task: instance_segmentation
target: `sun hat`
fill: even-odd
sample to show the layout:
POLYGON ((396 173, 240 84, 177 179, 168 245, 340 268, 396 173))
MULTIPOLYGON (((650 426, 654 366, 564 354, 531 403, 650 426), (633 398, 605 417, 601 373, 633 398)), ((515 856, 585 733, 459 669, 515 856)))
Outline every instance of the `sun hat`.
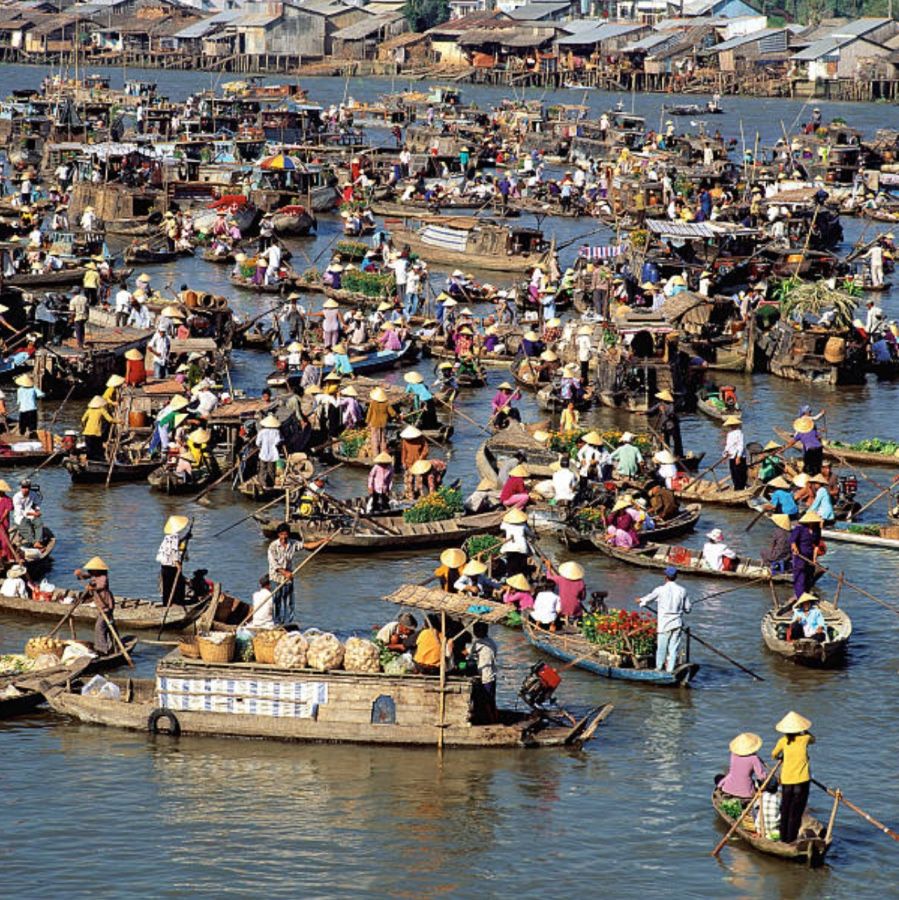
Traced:
POLYGON ((509 476, 514 477, 518 477, 523 478, 528 476, 529 474, 527 467, 524 465, 519 463, 508 472, 509 476))
POLYGON ((34 382, 32 377, 27 374, 23 374, 14 379, 14 382, 21 387, 29 388, 34 386, 34 382))
POLYGON ((83 568, 88 571, 109 571, 108 566, 100 557, 96 556, 90 559, 84 566, 83 568))
POLYGON ((539 335, 535 332, 533 330, 529 330, 523 335, 523 339, 530 341, 535 341, 539 340, 539 335))
POLYGON ((416 427, 412 425, 407 425, 400 433, 400 438, 409 440, 418 438, 422 436, 422 432, 416 427))
POLYGON ((171 535, 176 534, 186 528, 190 521, 187 516, 179 515, 170 515, 164 525, 163 532, 167 535, 171 535))
POLYGON ((779 475, 767 482, 767 486, 783 489, 789 489, 790 484, 783 476, 779 475))
POLYGON ((795 487, 804 488, 808 485, 809 481, 809 476, 805 472, 800 472, 793 478, 792 483, 795 487))
POLYGON ((507 390, 514 390, 513 386, 507 381, 502 381, 498 387, 498 389, 507 390))
POLYGON ((732 753, 738 756, 749 756, 755 754, 763 746, 763 741, 761 737, 753 733, 745 732, 736 736, 729 744, 729 748, 732 753))
POLYGON ((816 603, 820 600, 816 595, 809 592, 803 592, 799 597, 794 600, 792 604, 794 607, 806 603, 816 603))
POLYGON ((417 476, 421 476, 426 474, 431 471, 432 467, 431 461, 426 459, 418 459, 409 469, 410 474, 417 476))
POLYGON ((722 531, 716 527, 709 532, 708 531, 707 536, 710 540, 714 542, 718 542, 722 541, 724 536, 722 531))
POLYGON ((809 433, 815 429, 815 421, 809 416, 801 416, 793 421, 793 428, 796 433, 803 434, 809 433))
POLYGON ((777 442, 772 440, 765 444, 764 451, 777 450, 781 449, 781 445, 777 442))
POLYGON ((724 419, 723 424, 724 427, 736 427, 741 426, 742 423, 740 418, 737 416, 729 416, 724 419))
POLYGON ((376 402, 386 402, 388 398, 386 393, 382 387, 378 386, 373 389, 370 394, 370 399, 376 402))
POLYGON ((179 394, 179 395, 174 396, 168 405, 169 409, 175 411, 185 408, 189 402, 185 396, 179 394))
POLYGON ((542 444, 548 442, 551 437, 550 433, 546 431, 539 429, 533 432, 532 436, 535 441, 542 444))
POLYGON ((464 551, 458 548, 448 548, 440 554, 440 562, 446 567, 455 569, 464 566, 467 561, 467 557, 464 551))
POLYGON ((280 424, 279 420, 273 414, 269 413, 260 422, 260 426, 264 428, 279 428, 280 424))
POLYGON ((667 450, 663 450, 656 453, 653 457, 654 461, 660 464, 664 464, 668 465, 673 464, 677 461, 671 452, 667 450))
POLYGON ((631 443, 634 439, 634 435, 629 431, 624 431, 620 439, 621 443, 631 443))
POLYGON ((577 335, 584 336, 592 336, 593 332, 593 328, 589 325, 581 325, 577 331, 577 335))
POLYGON ((96 395, 88 402, 88 409, 101 409, 106 407, 106 401, 100 396, 96 395))
POLYGON ((673 402, 674 398, 672 394, 667 390, 663 390, 655 393, 655 398, 667 402, 673 402))
POLYGON ((505 524, 524 524, 527 520, 527 515, 522 510, 515 508, 508 510, 501 521, 505 524))
POLYGON ((566 561, 560 565, 558 571, 561 576, 571 581, 576 581, 584 578, 584 570, 581 565, 574 561, 566 561))
POLYGON ((777 513, 770 516, 773 524, 782 529, 787 531, 791 530, 792 524, 789 516, 783 513, 777 513))
POLYGON ((111 374, 107 380, 106 385, 108 387, 119 387, 125 383, 125 379, 120 375, 116 374, 111 374))
POLYGON ((561 320, 557 317, 553 317, 545 323, 546 327, 554 328, 561 326, 561 320))
POLYGON ((799 520, 800 523, 809 524, 822 524, 824 520, 818 513, 812 510, 808 510, 799 520))
POLYGON ((341 375, 335 371, 330 371, 324 378, 324 382, 341 382, 341 375))
POLYGON ((358 393, 352 385, 348 385, 340 390, 340 394, 344 396, 354 397, 358 397, 358 393))
POLYGON ((423 383, 423 379, 422 375, 418 372, 412 371, 414 372, 408 372, 404 374, 404 379, 407 383, 412 384, 419 384, 423 383))
POLYGON ((581 436, 580 440, 589 445, 594 446, 600 446, 603 444, 603 440, 597 431, 592 430, 581 436))
POLYGON ((553 362, 558 360, 558 357, 556 353, 550 350, 544 350, 540 355, 540 359, 547 362, 553 362))
POLYGON ((506 584, 520 591, 530 592, 531 587, 525 576, 519 573, 506 579, 506 584))
POLYGON ((630 499, 623 497, 616 500, 612 508, 611 512, 614 513, 628 508, 630 504, 630 499))
POLYGON ((484 563, 478 560, 470 560, 463 568, 461 574, 468 576, 476 576, 486 573, 487 567, 484 563))
POLYGON ((8 493, 12 490, 10 486, 4 479, 0 479, 0 492, 8 493))
POLYGON ((824 485, 828 485, 829 481, 826 477, 819 473, 809 477, 809 481, 812 483, 816 483, 824 485))
POLYGON ((139 349, 133 348, 125 352, 125 358, 129 360, 135 361, 139 361, 144 359, 144 355, 139 349))
POLYGON ((809 729, 811 726, 812 722, 794 711, 791 711, 775 725, 775 729, 782 734, 798 734, 809 729))
POLYGON ((330 298, 323 303, 323 308, 330 309, 338 308, 338 303, 332 298, 330 298))
POLYGON ((393 458, 389 453, 385 452, 381 452, 374 458, 373 462, 377 464, 392 464, 393 458))
POLYGON ((201 428, 196 428, 188 435, 188 439, 195 444, 203 444, 208 442, 211 436, 208 430, 201 428))

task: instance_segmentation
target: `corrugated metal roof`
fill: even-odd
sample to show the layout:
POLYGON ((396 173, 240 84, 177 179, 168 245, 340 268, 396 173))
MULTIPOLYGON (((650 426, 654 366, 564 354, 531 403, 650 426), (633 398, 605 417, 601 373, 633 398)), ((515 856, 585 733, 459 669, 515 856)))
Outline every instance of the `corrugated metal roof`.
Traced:
POLYGON ((647 219, 645 225, 653 234, 662 235, 668 237, 689 238, 710 238, 723 235, 746 234, 753 233, 754 229, 748 229, 742 226, 730 223, 720 222, 691 222, 671 221, 659 219, 647 219))
POLYGON ((867 17, 854 20, 847 23, 834 27, 830 33, 830 37, 840 38, 845 37, 859 37, 890 23, 892 19, 886 18, 867 17))
POLYGON ((637 24, 632 25, 603 23, 596 26, 592 29, 569 35, 558 40, 558 45, 569 45, 594 44, 643 29, 645 26, 637 24))
POLYGON ((737 36, 713 46, 709 49, 712 53, 729 50, 761 39, 776 34, 781 33, 785 30, 781 28, 766 28, 759 31, 737 36))
POLYGON ((667 43, 676 41, 680 39, 679 34, 667 33, 655 33, 628 44, 622 49, 626 52, 641 51, 649 51, 667 43))
POLYGON ((402 18, 401 14, 391 13, 384 13, 364 19, 336 31, 332 35, 333 39, 346 40, 358 40, 377 34, 379 30, 402 18))
POLYGON ((227 10, 193 23, 176 33, 174 37, 185 40, 202 38, 217 28, 234 21, 242 16, 242 12, 238 10, 227 10))
POLYGON ((858 39, 854 37, 839 38, 829 37, 814 42, 808 47, 790 57, 792 60, 801 61, 813 61, 833 54, 842 47, 858 39))
POLYGON ((505 13, 509 18, 518 21, 538 21, 549 16, 552 16, 569 11, 570 3, 566 2, 531 2, 505 13))

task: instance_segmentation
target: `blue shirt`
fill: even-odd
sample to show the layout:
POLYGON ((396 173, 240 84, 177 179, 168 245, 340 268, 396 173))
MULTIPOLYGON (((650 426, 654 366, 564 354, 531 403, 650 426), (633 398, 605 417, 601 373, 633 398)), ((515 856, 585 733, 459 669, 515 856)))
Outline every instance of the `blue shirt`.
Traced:
POLYGON ((813 502, 809 509, 816 512, 826 521, 835 520, 835 514, 831 496, 826 486, 821 485, 818 489, 813 502))
POLYGON ((406 393, 412 394, 415 398, 416 402, 416 406, 426 403, 433 398, 433 395, 426 385, 422 383, 420 384, 407 384, 406 389, 406 393))
POLYGON ((19 387, 17 391, 17 400, 19 412, 30 412, 37 409, 37 399, 45 396, 43 392, 34 387, 29 388, 23 387, 19 387))
POLYGON ((772 495, 770 499, 771 504, 775 507, 775 511, 790 516, 794 515, 799 512, 798 506, 791 492, 785 489, 778 489, 772 495))
POLYGON ((352 374, 353 370, 352 365, 347 354, 342 354, 334 353, 333 355, 334 371, 340 374, 352 374))
POLYGON ((814 606, 806 613, 798 609, 795 610, 793 620, 802 623, 804 635, 809 638, 816 633, 819 628, 826 630, 826 624, 824 615, 818 607, 814 606))

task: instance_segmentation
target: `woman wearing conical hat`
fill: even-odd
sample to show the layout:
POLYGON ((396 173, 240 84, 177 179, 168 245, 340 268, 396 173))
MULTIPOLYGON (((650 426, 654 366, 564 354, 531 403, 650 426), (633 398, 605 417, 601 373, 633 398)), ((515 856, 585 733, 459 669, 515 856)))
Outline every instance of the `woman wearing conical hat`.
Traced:
POLYGON ((782 786, 780 840, 785 843, 792 843, 797 839, 808 798, 810 779, 810 766, 808 747, 816 741, 810 731, 811 721, 792 710, 774 726, 782 736, 773 749, 771 758, 783 760, 779 775, 782 786))
POLYGON ((109 654, 113 648, 112 634, 109 625, 114 626, 115 599, 110 587, 108 567, 100 557, 95 556, 86 563, 83 568, 76 569, 74 573, 77 578, 87 582, 83 595, 82 603, 95 605, 97 612, 94 633, 94 651, 101 655, 109 654))

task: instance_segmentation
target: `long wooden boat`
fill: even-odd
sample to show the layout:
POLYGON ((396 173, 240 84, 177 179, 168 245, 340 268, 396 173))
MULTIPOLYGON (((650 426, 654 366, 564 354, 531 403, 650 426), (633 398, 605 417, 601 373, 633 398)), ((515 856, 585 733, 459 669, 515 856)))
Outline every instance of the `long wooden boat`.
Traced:
MULTIPOLYGON (((404 342, 400 350, 378 350, 367 353, 361 353, 350 358, 353 369, 355 375, 386 371, 403 365, 415 363, 418 353, 417 343, 413 340, 409 340, 404 342)), ((266 378, 266 383, 271 387, 284 387, 287 382, 288 374, 287 370, 277 369, 266 378)))
POLYGON ((793 576, 789 573, 780 573, 774 574, 758 560, 750 558, 738 558, 736 567, 733 571, 714 570, 701 566, 701 552, 669 544, 648 543, 642 547, 628 550, 611 546, 604 542, 597 540, 594 545, 603 554, 630 564, 646 568, 663 569, 674 564, 681 574, 713 578, 723 578, 741 580, 756 580, 763 579, 778 582, 791 582, 793 576))
MULTIPOLYGON (((511 366, 517 357, 510 353, 501 354, 481 350, 476 356, 478 364, 484 367, 507 368, 511 366)), ((422 346, 422 356, 438 359, 454 360, 458 358, 456 353, 441 343, 433 342, 422 346)))
MULTIPOLYGON (((542 410, 550 412, 558 412, 565 408, 568 402, 559 395, 559 385, 553 382, 540 388, 537 392, 537 403, 542 410)), ((575 409, 582 411, 589 409, 593 403, 593 394, 592 389, 588 387, 581 398, 575 402, 575 409)))
MULTIPOLYGON (((303 542, 304 548, 312 550, 323 544, 323 552, 368 553, 415 550, 453 545, 458 547, 469 537, 490 532, 498 527, 506 509, 485 513, 459 516, 452 519, 423 523, 408 523, 400 516, 380 517, 374 520, 359 519, 355 524, 348 522, 341 524, 337 520, 320 523, 293 519, 289 522, 292 536, 303 542), (333 539, 323 543, 335 533, 335 529, 339 529, 333 539)), ((273 536, 278 522, 269 522, 262 527, 266 537, 273 536)))
MULTIPOLYGON (((23 563, 28 570, 29 576, 33 579, 48 569, 52 563, 51 557, 57 541, 56 537, 50 529, 44 526, 43 547, 39 549, 35 548, 23 548, 14 541, 14 546, 23 559, 23 563)), ((10 561, 4 561, 0 566, 4 570, 11 565, 10 561)))
POLYGON ((55 711, 88 723, 154 733, 166 729, 180 735, 203 735, 311 742, 437 746, 439 734, 445 747, 495 747, 500 748, 577 747, 588 741, 612 710, 611 704, 595 707, 573 724, 541 710, 500 709, 498 724, 481 725, 474 722, 474 679, 448 675, 443 688, 438 676, 283 669, 258 663, 215 664, 183 658, 175 650, 158 663, 155 679, 111 680, 122 689, 121 700, 81 695, 76 688, 49 691, 48 702, 55 711), (211 684, 222 685, 211 693, 211 684))
MULTIPOLYGON (((58 464, 62 461, 64 453, 63 449, 54 449, 54 437, 51 432, 40 429, 37 434, 41 444, 41 449, 32 449, 14 450, 19 436, 9 432, 0 436, 0 469, 8 467, 19 466, 37 467, 48 463, 51 457, 55 457, 54 464, 58 464)), ((12 428, 12 423, 8 422, 7 427, 12 428)))
POLYGON ((792 618, 793 608, 789 606, 779 610, 769 610, 764 616, 761 623, 761 634, 768 649, 787 659, 800 664, 812 667, 827 667, 840 664, 844 660, 852 630, 851 618, 841 609, 826 601, 819 601, 818 605, 824 616, 827 635, 827 639, 823 642, 807 639, 788 641, 783 636, 792 618))
POLYGON ((129 264, 151 265, 169 263, 183 256, 194 254, 179 250, 171 250, 159 248, 154 249, 150 248, 132 248, 128 247, 123 254, 124 261, 129 264))
POLYGON ((824 440, 824 456, 837 460, 841 458, 851 463, 866 465, 886 467, 899 467, 899 455, 856 450, 839 446, 834 446, 832 442, 824 440))
POLYGON ((854 532, 849 529, 853 526, 841 527, 823 528, 821 533, 824 540, 869 546, 884 549, 899 550, 899 537, 889 536, 883 532, 899 535, 899 529, 893 524, 874 526, 878 528, 879 534, 873 534, 854 532))
MULTIPOLYGON (((696 524, 700 517, 702 508, 700 504, 690 504, 683 507, 673 519, 658 522, 655 529, 643 533, 647 536, 651 536, 656 543, 664 543, 672 538, 681 536, 694 530, 696 524)), ((593 549, 597 541, 604 541, 604 535, 596 530, 582 531, 569 525, 565 528, 561 539, 569 550, 579 551, 593 549)))
POLYGON ((249 279, 234 275, 230 275, 229 278, 230 283, 239 289, 255 293, 274 294, 278 294, 285 293, 295 285, 296 278, 289 276, 284 278, 276 283, 268 284, 262 283, 258 284, 249 279))
POLYGON ((192 480, 186 481, 181 479, 176 475, 174 470, 165 465, 161 465, 157 463, 156 467, 145 477, 151 489, 171 495, 185 495, 198 493, 210 484, 216 476, 211 470, 201 470, 195 473, 192 480))
POLYGON ((130 463, 116 462, 113 466, 110 475, 110 463, 100 460, 91 460, 81 456, 68 456, 64 461, 64 465, 69 473, 73 483, 80 484, 112 483, 143 481, 161 465, 158 459, 130 463))
POLYGON ((528 642, 540 651, 597 675, 608 678, 669 687, 687 685, 699 669, 699 665, 686 661, 678 665, 673 672, 654 669, 654 656, 630 656, 625 653, 611 653, 592 643, 578 631, 567 629, 551 632, 539 627, 527 616, 522 623, 523 632, 528 642))
POLYGON ((684 490, 674 490, 675 496, 681 500, 698 502, 702 504, 737 507, 745 506, 751 498, 755 496, 762 486, 756 485, 740 490, 729 488, 719 487, 716 483, 703 480, 698 480, 684 490))
MULTIPOLYGON (((805 811, 800 828, 800 835, 807 835, 792 843, 771 840, 741 825, 736 828, 734 834, 747 843, 756 851, 767 855, 804 863, 809 866, 818 866, 822 864, 832 842, 824 825, 805 811)), ((732 799, 716 789, 712 795, 712 805, 718 815, 730 829, 736 820, 721 806, 723 801, 732 799)))
POLYGON ((535 393, 542 388, 551 384, 551 380, 538 380, 538 371, 541 364, 539 359, 530 357, 520 356, 517 362, 512 362, 511 373, 517 385, 524 390, 535 393))

